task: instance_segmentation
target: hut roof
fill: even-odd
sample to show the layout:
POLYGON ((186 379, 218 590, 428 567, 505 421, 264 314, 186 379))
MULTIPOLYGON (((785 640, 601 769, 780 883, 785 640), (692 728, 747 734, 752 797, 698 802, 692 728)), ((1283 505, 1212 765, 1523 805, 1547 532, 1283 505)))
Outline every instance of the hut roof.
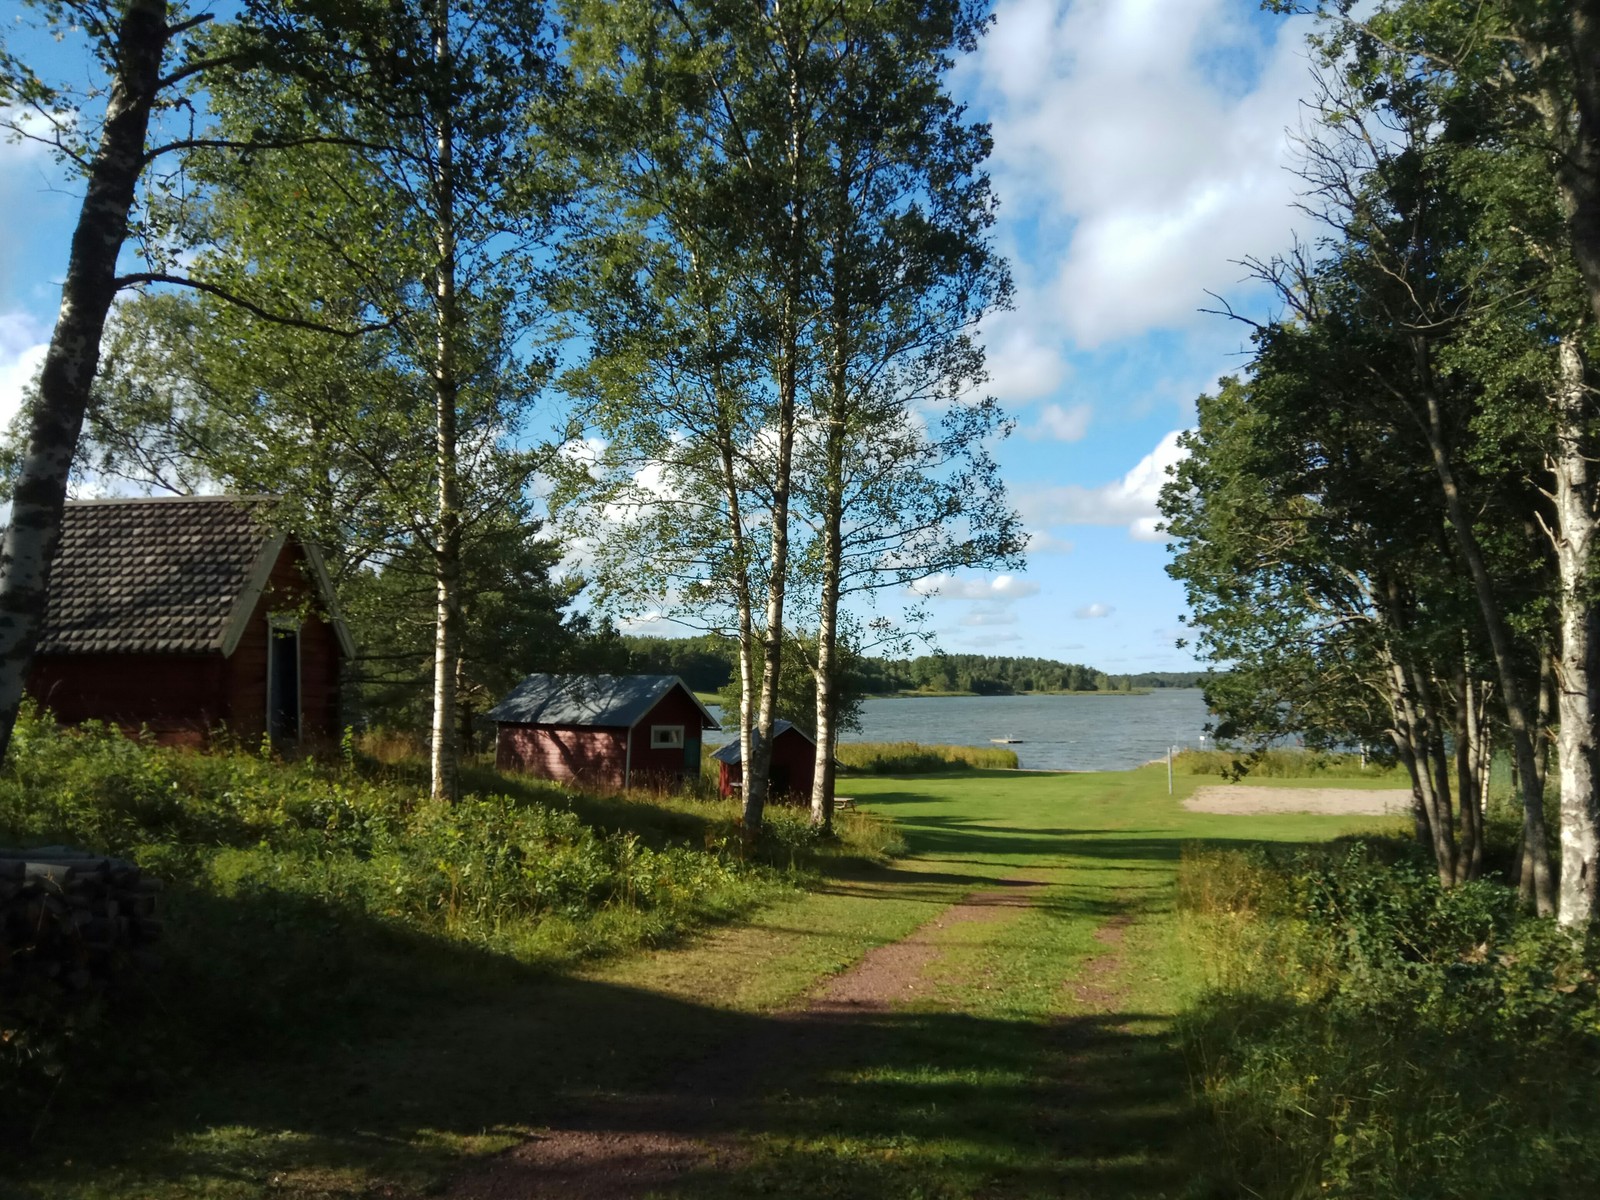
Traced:
MULTIPOLYGON (((242 635, 288 538, 271 527, 272 496, 176 496, 68 502, 63 513, 61 542, 50 572, 49 596, 38 649, 40 653, 231 653, 242 635)), ((312 579, 346 655, 354 655, 354 645, 338 614, 328 573, 314 547, 301 545, 312 579)))
POLYGON ((487 716, 498 723, 632 728, 674 688, 681 688, 702 713, 704 729, 720 729, 718 722, 677 675, 577 675, 535 674, 525 677, 487 716))

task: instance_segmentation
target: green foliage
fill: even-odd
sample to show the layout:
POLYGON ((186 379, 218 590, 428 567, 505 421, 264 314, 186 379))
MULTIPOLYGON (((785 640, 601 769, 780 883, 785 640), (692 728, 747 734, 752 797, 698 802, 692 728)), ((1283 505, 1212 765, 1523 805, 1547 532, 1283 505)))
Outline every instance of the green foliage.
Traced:
MULTIPOLYGON (((395 987, 422 987, 432 959, 468 950, 495 959, 547 965, 669 939, 696 925, 793 890, 795 870, 809 869, 825 854, 880 856, 895 849, 893 834, 867 816, 841 826, 845 847, 822 846, 803 811, 773 813, 751 860, 741 843, 736 806, 683 798, 589 797, 544 783, 480 773, 473 782, 495 784, 452 805, 428 799, 414 766, 364 764, 352 745, 355 765, 287 764, 248 752, 205 754, 147 745, 100 726, 66 732, 25 711, 0 785, 0 843, 65 843, 130 858, 166 883, 164 965, 146 994, 123 999, 115 1015, 116 1051, 97 1067, 109 1086, 161 1057, 185 1064, 246 1047, 282 1047, 387 1009, 395 987)), ((67 1027, 43 1021, 36 1005, 5 1008, 5 1055, 0 1060, 0 1106, 37 1106, 50 1069, 96 1047, 95 1037, 74 1051, 67 1027)))
POLYGON ((1018 769, 1020 757, 1010 749, 947 745, 927 745, 913 742, 883 743, 858 742, 838 744, 835 755, 846 770, 875 774, 910 774, 969 769, 1018 769))
POLYGON ((1592 1102, 1593 1079, 1600 1066, 1600 953, 1555 926, 1521 916, 1514 891, 1484 881, 1442 889, 1431 866, 1410 845, 1368 840, 1313 852, 1189 851, 1180 870, 1179 897, 1191 932, 1213 966, 1212 988, 1184 1021, 1184 1036, 1222 1151, 1214 1182, 1218 1195, 1495 1198, 1520 1193, 1559 1197, 1587 1195, 1600 1174, 1600 1116, 1592 1102))

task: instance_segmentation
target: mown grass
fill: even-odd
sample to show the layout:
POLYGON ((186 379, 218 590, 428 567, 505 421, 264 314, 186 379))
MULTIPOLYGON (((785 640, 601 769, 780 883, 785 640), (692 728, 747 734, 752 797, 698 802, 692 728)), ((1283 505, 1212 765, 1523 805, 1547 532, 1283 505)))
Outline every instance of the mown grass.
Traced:
POLYGON ((930 745, 907 741, 888 743, 840 743, 836 748, 836 759, 848 771, 885 775, 898 775, 948 771, 953 768, 994 769, 1017 769, 1020 761, 1016 751, 998 747, 977 747, 954 745, 930 745))

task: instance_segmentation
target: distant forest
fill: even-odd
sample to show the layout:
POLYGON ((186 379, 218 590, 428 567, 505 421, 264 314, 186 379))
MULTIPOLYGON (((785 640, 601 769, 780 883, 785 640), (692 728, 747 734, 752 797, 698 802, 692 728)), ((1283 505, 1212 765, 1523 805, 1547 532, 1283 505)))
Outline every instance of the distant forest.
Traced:
MULTIPOLYGON (((959 654, 931 654, 909 659, 856 659, 851 664, 850 691, 869 694, 966 692, 985 696, 1061 692, 1124 692, 1144 689, 1201 687, 1207 672, 1151 672, 1132 674, 1110 674, 1090 666, 1041 658, 959 654)), ((620 639, 631 672, 678 674, 697 692, 718 692, 732 679, 736 663, 734 643, 712 635, 678 638, 625 636, 620 639)))

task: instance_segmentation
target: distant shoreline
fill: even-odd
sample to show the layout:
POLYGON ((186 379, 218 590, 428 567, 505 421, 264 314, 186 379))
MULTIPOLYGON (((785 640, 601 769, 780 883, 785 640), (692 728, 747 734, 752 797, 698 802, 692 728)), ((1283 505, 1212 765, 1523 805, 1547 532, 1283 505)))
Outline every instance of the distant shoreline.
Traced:
POLYGON ((1158 689, 1148 688, 1137 688, 1126 691, 1114 690, 1037 690, 990 694, 967 691, 940 691, 906 690, 869 693, 868 699, 954 698, 1008 699, 1041 696, 1084 696, 1117 697, 1148 695, 1156 691, 1196 690, 1173 688, 1158 689))

